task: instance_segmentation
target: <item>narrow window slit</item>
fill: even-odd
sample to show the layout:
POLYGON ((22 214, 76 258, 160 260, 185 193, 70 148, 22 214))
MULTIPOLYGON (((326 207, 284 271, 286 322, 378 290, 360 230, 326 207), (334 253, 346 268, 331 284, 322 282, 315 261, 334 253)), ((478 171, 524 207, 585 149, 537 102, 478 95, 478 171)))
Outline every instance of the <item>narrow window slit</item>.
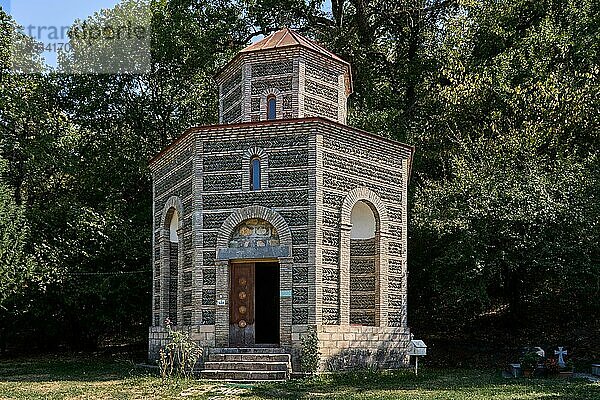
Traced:
POLYGON ((261 161, 260 157, 256 156, 251 159, 250 168, 250 174, 251 190, 256 191, 261 189, 261 161))
POLYGON ((276 113, 277 103, 276 96, 272 95, 268 97, 267 98, 267 120, 275 120, 277 112, 276 113))

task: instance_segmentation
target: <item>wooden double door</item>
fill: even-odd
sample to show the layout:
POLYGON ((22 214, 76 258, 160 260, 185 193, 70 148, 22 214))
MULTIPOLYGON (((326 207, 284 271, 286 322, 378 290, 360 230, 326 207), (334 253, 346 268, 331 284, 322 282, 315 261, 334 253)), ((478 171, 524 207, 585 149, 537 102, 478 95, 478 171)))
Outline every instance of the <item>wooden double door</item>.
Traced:
POLYGON ((278 345, 280 341, 279 337, 280 311, 280 283, 279 262, 247 262, 243 263, 231 263, 230 268, 230 347, 250 347, 260 345, 278 345))

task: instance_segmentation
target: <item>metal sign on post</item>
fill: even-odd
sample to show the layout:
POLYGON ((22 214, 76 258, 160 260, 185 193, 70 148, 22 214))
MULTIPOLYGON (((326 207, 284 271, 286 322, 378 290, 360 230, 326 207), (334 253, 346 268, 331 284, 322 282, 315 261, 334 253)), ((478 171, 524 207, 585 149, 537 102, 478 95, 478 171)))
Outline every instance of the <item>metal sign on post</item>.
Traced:
POLYGON ((411 340, 409 344, 407 352, 409 356, 415 356, 415 375, 418 376, 418 361, 419 357, 426 355, 427 351, 427 347, 425 343, 421 340, 411 340))

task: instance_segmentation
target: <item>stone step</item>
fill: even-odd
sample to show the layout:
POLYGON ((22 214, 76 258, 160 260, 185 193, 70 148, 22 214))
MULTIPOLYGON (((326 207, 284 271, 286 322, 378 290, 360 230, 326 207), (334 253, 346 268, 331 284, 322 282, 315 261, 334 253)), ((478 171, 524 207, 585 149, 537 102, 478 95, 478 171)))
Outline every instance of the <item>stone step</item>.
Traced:
POLYGON ((250 371, 228 370, 208 370, 206 369, 201 372, 201 378, 208 380, 231 381, 283 381, 288 379, 288 371, 250 371))
POLYGON ((210 350, 211 353, 220 354, 287 354, 284 348, 274 346, 272 347, 261 347, 239 348, 215 348, 210 350))
POLYGON ((209 362, 211 361, 205 363, 204 368, 205 370, 244 371, 284 371, 284 372, 289 370, 289 362, 217 362, 209 362))
POLYGON ((211 349, 203 369, 200 373, 201 378, 210 380, 235 381, 239 382, 250 381, 283 381, 289 378, 291 370, 291 355, 279 347, 274 346, 270 347, 234 348, 211 349))
POLYGON ((208 362, 278 362, 291 363, 291 356, 288 354, 226 354, 210 353, 208 356, 208 362))

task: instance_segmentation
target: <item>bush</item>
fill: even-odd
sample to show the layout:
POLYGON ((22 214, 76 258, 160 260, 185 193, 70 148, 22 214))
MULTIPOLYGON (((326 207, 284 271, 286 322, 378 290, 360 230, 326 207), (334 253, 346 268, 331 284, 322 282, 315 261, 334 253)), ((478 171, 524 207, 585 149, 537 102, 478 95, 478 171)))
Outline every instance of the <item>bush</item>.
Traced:
POLYGON ((535 370, 542 359, 540 355, 535 352, 529 352, 523 355, 521 362, 520 362, 522 370, 531 370, 531 371, 535 370))
POLYGON ((560 372, 560 368, 556 359, 552 358, 548 358, 544 363, 546 370, 549 375, 556 375, 560 372))
POLYGON ((314 375, 318 371, 321 355, 322 354, 319 350, 319 345, 318 336, 315 328, 311 327, 305 334, 302 338, 302 342, 301 365, 303 371, 312 375, 314 375))
POLYGON ((163 381, 174 377, 179 378, 190 378, 193 373, 195 365, 202 356, 203 352, 201 348, 194 342, 189 337, 188 333, 173 330, 170 323, 167 321, 167 327, 169 334, 170 342, 165 346, 160 349, 159 367, 163 381))

